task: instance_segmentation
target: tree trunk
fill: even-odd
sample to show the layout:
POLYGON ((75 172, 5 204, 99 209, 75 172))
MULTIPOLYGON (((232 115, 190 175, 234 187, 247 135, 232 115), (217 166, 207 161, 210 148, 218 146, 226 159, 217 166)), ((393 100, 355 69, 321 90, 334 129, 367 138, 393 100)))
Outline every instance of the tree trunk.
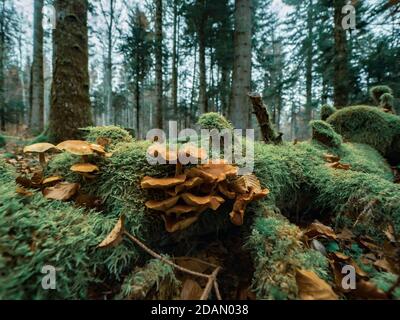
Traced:
POLYGON ((43 46, 43 15, 42 11, 43 7, 43 0, 36 0, 34 3, 34 19, 33 42, 32 80, 32 110, 30 128, 34 134, 39 134, 44 128, 44 91, 43 46))
POLYGON ((55 5, 57 16, 57 27, 53 33, 54 56, 55 60, 53 73, 52 96, 50 118, 50 135, 53 140, 58 141, 70 139, 76 139, 81 137, 81 133, 79 129, 92 125, 91 107, 89 96, 88 50, 88 37, 87 18, 88 0, 56 0, 55 5))
POLYGON ((162 106, 163 94, 163 60, 162 52, 163 34, 162 21, 163 9, 162 0, 156 0, 156 14, 155 24, 156 42, 156 53, 155 51, 156 61, 155 69, 156 73, 156 100, 155 113, 156 121, 155 121, 157 128, 162 129, 163 127, 163 110, 162 106))
POLYGON ((334 27, 335 52, 334 59, 334 104, 336 108, 341 108, 347 106, 348 102, 348 94, 349 90, 348 85, 348 61, 347 44, 346 31, 342 27, 342 19, 343 17, 341 12, 342 8, 347 2, 344 0, 334 0, 334 18, 335 22, 334 27))
POLYGON ((172 107, 175 117, 179 117, 178 110, 178 63, 177 58, 178 60, 177 48, 179 39, 178 36, 179 29, 178 26, 178 3, 177 5, 178 0, 174 0, 173 15, 174 15, 173 20, 173 35, 172 70, 172 107))
POLYGON ((113 111, 112 92, 112 80, 113 76, 112 72, 113 64, 112 58, 113 40, 114 13, 115 0, 109 0, 109 13, 110 17, 107 26, 107 55, 106 59, 105 88, 105 103, 108 120, 109 124, 114 123, 115 125, 115 116, 113 116, 114 110, 113 111))
POLYGON ((232 83, 231 119, 234 126, 239 129, 245 129, 250 127, 250 111, 248 98, 247 94, 250 92, 251 80, 251 52, 252 48, 251 44, 252 40, 252 0, 235 0, 235 21, 234 44, 234 59, 232 83))
POLYGON ((314 1, 310 0, 308 6, 307 28, 306 59, 306 95, 305 118, 305 124, 307 125, 312 119, 312 93, 313 75, 312 70, 313 72, 313 10, 314 10, 313 6, 313 2, 314 1))
POLYGON ((5 0, 2 0, 1 4, 1 8, 0 31, 0 130, 5 131, 5 111, 6 107, 4 91, 4 83, 5 85, 4 76, 4 70, 5 48, 5 34, 6 30, 5 23, 5 0))
MULTIPOLYGON (((199 24, 198 32, 199 44, 199 74, 200 72, 199 79, 200 83, 199 94, 199 109, 201 115, 208 112, 207 86, 206 73, 206 42, 205 27, 205 23, 204 19, 205 17, 203 14, 203 18, 199 24)), ((202 4, 205 6, 204 0, 202 0, 202 4)))

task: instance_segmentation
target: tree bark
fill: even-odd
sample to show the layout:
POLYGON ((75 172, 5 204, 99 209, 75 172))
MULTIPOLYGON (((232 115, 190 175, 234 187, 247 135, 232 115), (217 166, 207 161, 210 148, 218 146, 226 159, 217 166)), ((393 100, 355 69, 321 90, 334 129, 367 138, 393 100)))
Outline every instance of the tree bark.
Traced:
POLYGON ((206 73, 206 52, 205 54, 206 46, 205 23, 206 16, 205 13, 205 0, 201 0, 203 16, 201 20, 198 27, 199 57, 199 74, 200 72, 199 79, 200 83, 199 94, 199 109, 201 115, 208 112, 207 86, 206 73))
POLYGON ((88 0, 55 0, 55 7, 57 14, 57 28, 53 31, 54 63, 50 120, 50 135, 53 140, 58 141, 81 138, 81 132, 79 129, 92 125, 91 107, 89 96, 88 50, 88 35, 87 20, 88 0))
POLYGON ((348 102, 349 83, 348 78, 348 61, 347 44, 346 31, 342 27, 342 7, 346 4, 346 0, 334 0, 334 18, 335 22, 334 27, 335 52, 334 61, 334 104, 336 108, 341 108, 347 106, 348 102))
POLYGON ((163 110, 162 106, 163 94, 163 57, 162 53, 163 39, 163 34, 162 21, 163 9, 162 0, 156 0, 156 11, 155 13, 156 17, 155 22, 156 44, 156 53, 155 51, 156 61, 155 69, 156 73, 156 101, 155 112, 156 124, 157 128, 162 129, 163 127, 163 110))
POLYGON ((38 134, 43 131, 44 127, 44 82, 43 51, 43 15, 42 11, 43 7, 43 0, 34 0, 34 19, 33 42, 32 80, 32 110, 30 128, 34 134, 38 134))
POLYGON ((0 31, 0 130, 5 131, 5 113, 6 107, 4 91, 4 83, 5 85, 4 76, 4 70, 5 48, 5 35, 6 31, 5 22, 5 0, 1 0, 1 8, 0 31))
POLYGON ((239 129, 245 129, 250 127, 250 112, 249 103, 247 95, 250 91, 251 81, 251 75, 252 23, 252 0, 235 0, 235 21, 234 44, 234 61, 232 81, 232 86, 231 119, 234 126, 239 129))
POLYGON ((312 119, 312 95, 313 73, 313 10, 314 10, 313 6, 313 2, 314 1, 310 0, 308 5, 307 22, 307 27, 306 60, 306 95, 305 118, 305 124, 307 125, 312 119))
POLYGON ((177 49, 179 40, 178 35, 179 30, 178 25, 178 0, 174 0, 173 9, 173 35, 172 70, 172 108, 175 116, 179 118, 178 109, 178 55, 177 49))

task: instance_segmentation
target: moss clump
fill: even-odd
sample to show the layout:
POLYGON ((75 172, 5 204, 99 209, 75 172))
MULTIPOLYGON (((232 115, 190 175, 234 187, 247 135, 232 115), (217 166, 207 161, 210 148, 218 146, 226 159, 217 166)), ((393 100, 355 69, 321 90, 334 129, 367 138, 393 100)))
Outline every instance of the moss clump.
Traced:
POLYGON ((251 250, 253 255, 255 270, 253 285, 253 289, 259 299, 297 299, 297 286, 295 276, 297 269, 305 268, 314 271, 321 277, 326 279, 328 276, 328 260, 318 252, 313 250, 304 248, 300 240, 301 236, 300 229, 278 214, 266 210, 263 215, 257 218, 253 224, 252 233, 248 241, 247 245, 251 250))
POLYGON ((334 130, 331 125, 324 121, 320 120, 315 120, 317 121, 312 121, 311 120, 310 125, 312 129, 312 136, 313 140, 318 141, 323 144, 329 147, 338 147, 341 145, 342 141, 342 137, 338 134, 334 130))
POLYGON ((379 105, 381 101, 381 96, 385 94, 389 94, 392 95, 393 93, 392 89, 390 87, 383 85, 381 86, 376 86, 371 88, 370 91, 370 95, 372 99, 375 103, 377 105, 379 105))
POLYGON ((395 115, 386 113, 377 108, 366 106, 353 106, 341 109, 327 119, 327 122, 331 124, 338 133, 342 135, 345 140, 358 143, 368 144, 377 150, 394 165, 400 162, 400 117, 395 115))
POLYGON ((0 148, 4 147, 6 144, 6 140, 1 134, 0 136, 0 148))
POLYGON ((216 129, 221 131, 225 129, 232 130, 233 130, 233 128, 232 124, 228 121, 221 115, 217 113, 213 112, 209 113, 208 113, 201 115, 199 119, 197 124, 202 128, 200 129, 205 129, 209 130, 216 129))
POLYGON ((179 295, 179 288, 180 282, 176 279, 173 268, 169 265, 157 259, 152 259, 142 268, 138 268, 130 275, 126 277, 122 285, 121 292, 118 298, 123 299, 137 300, 146 299, 151 294, 152 299, 163 300, 171 300, 179 295))
POLYGON ((337 111, 337 109, 329 105, 324 105, 321 107, 320 116, 322 121, 327 121, 325 120, 331 116, 331 115, 337 111))
POLYGON ((118 126, 105 126, 101 127, 90 127, 83 129, 86 133, 85 137, 89 141, 95 143, 98 138, 105 138, 110 139, 111 147, 112 147, 119 143, 124 142, 128 142, 128 143, 133 141, 133 137, 129 133, 129 132, 125 130, 118 126))
POLYGON ((393 112, 395 111, 394 104, 394 98, 391 94, 387 93, 386 93, 382 95, 380 99, 380 107, 384 109, 386 109, 393 112))

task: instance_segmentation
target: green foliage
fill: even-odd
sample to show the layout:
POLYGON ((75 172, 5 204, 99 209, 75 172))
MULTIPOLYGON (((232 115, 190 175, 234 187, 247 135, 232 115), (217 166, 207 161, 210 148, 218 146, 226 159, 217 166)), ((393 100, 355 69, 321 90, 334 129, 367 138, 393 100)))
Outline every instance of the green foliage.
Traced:
POLYGON ((6 144, 6 140, 1 134, 0 136, 0 148, 4 147, 6 144))
MULTIPOLYGON (((392 286, 396 282, 398 275, 393 274, 388 272, 377 272, 373 278, 372 277, 372 282, 374 282, 378 288, 385 292, 387 292, 392 286)), ((398 287, 394 290, 393 295, 395 299, 400 299, 400 287, 398 287)))
POLYGON ((171 300, 177 296, 180 283, 175 277, 174 270, 171 266, 157 259, 152 259, 142 268, 137 268, 133 273, 126 277, 122 285, 121 292, 118 298, 123 299, 145 299, 149 293, 154 293, 153 297, 158 300, 171 300))
POLYGON ((395 163, 400 161, 399 150, 400 152, 400 117, 395 115, 386 113, 377 108, 366 106, 352 106, 340 110, 327 119, 327 122, 331 124, 338 133, 342 135, 345 140, 353 142, 367 144, 379 151, 390 161, 395 163))
POLYGON ((392 89, 390 87, 383 85, 379 86, 376 86, 371 88, 370 91, 370 96, 377 106, 378 105, 380 104, 382 95, 387 94, 388 94, 392 95, 393 93, 392 89))
POLYGON ((331 115, 337 111, 333 106, 327 105, 323 105, 320 112, 321 118, 322 121, 326 121, 331 115))
POLYGON ((380 107, 385 108, 390 110, 394 110, 394 98, 391 94, 387 93, 386 93, 382 95, 380 99, 380 107))
POLYGON ((123 129, 118 126, 105 126, 101 127, 90 127, 83 129, 87 132, 86 137, 87 140, 94 143, 96 142, 97 138, 107 138, 111 140, 111 146, 114 146, 119 143, 124 142, 128 142, 128 143, 133 141, 133 139, 129 132, 123 129))
POLYGON ((208 113, 201 115, 199 119, 197 124, 203 129, 207 129, 209 130, 216 129, 221 131, 225 129, 232 130, 233 128, 232 124, 228 121, 221 115, 217 113, 213 112, 209 113, 208 113))
POLYGON ((46 132, 47 131, 43 132, 27 143, 27 145, 31 145, 32 144, 48 142, 50 141, 50 137, 49 137, 46 132))
POLYGON ((339 147, 342 143, 342 137, 334 131, 334 130, 331 125, 324 121, 320 120, 310 121, 310 125, 312 129, 312 136, 313 140, 318 141, 323 144, 329 147, 339 147))

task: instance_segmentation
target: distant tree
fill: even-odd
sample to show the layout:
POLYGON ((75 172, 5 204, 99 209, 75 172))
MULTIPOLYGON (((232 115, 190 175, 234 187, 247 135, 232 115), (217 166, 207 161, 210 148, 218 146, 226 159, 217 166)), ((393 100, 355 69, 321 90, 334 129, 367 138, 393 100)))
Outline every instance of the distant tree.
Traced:
POLYGON ((31 99, 32 103, 31 110, 30 128, 33 133, 37 134, 44 130, 44 79, 43 56, 43 12, 42 14, 43 6, 43 0, 36 0, 34 3, 34 13, 33 36, 33 48, 32 75, 31 83, 32 89, 32 95, 31 99))
POLYGON ((141 104, 142 87, 152 63, 151 56, 153 45, 153 41, 149 30, 148 29, 148 21, 144 13, 137 7, 129 13, 128 25, 128 29, 123 38, 123 43, 121 46, 121 51, 125 58, 125 62, 130 78, 130 85, 133 89, 135 98, 136 114, 136 137, 142 137, 141 122, 141 115, 142 111, 141 104))
POLYGON ((156 87, 156 104, 155 111, 156 127, 162 129, 163 127, 163 0, 154 0, 156 5, 155 16, 155 55, 156 87))
POLYGON ((81 134, 80 128, 86 127, 92 124, 91 107, 89 96, 88 50, 88 28, 87 24, 88 0, 55 0, 55 7, 57 14, 57 28, 54 29, 53 36, 54 65, 53 76, 53 81, 51 95, 51 104, 49 132, 52 139, 56 141, 79 138, 81 134))

